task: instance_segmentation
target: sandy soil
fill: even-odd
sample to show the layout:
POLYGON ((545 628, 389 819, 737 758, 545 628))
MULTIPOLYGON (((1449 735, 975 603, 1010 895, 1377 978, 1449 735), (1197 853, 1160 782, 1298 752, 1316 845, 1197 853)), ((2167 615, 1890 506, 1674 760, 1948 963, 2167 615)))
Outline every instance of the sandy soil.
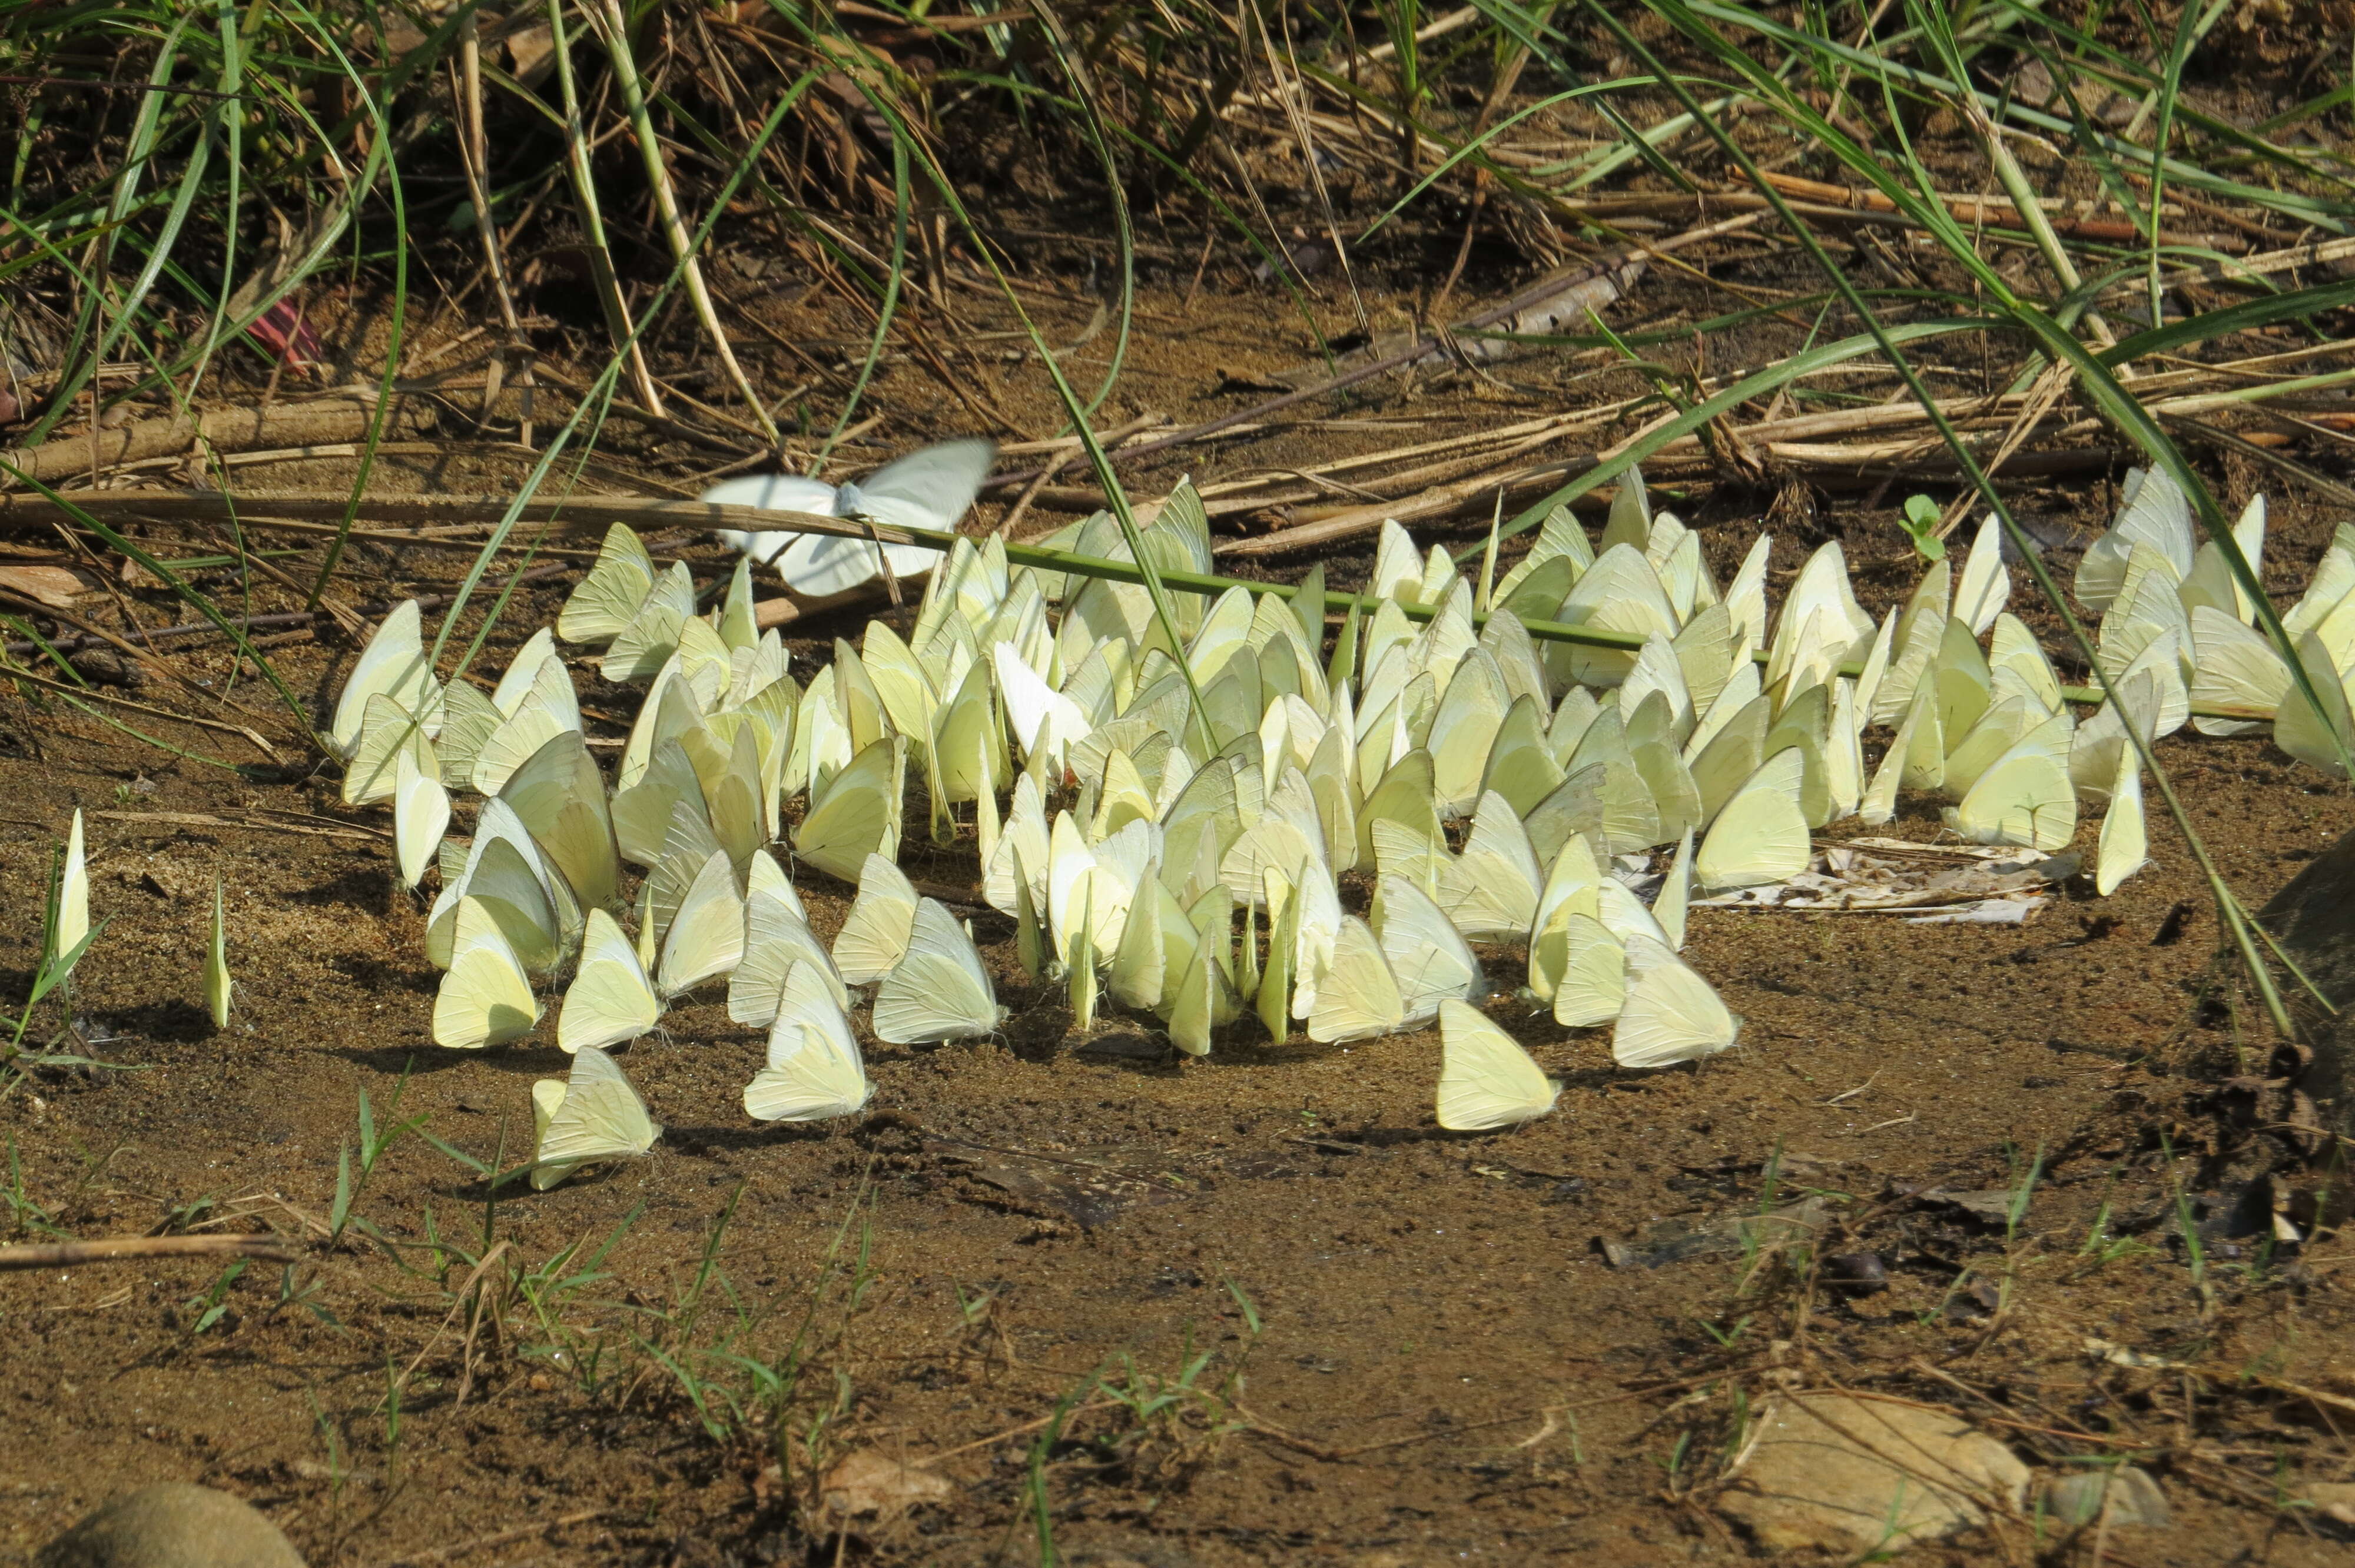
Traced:
MULTIPOLYGON (((857 1124, 805 1130, 750 1125, 736 1098, 761 1050, 710 991, 630 1050, 626 1066, 669 1131, 653 1159, 542 1194, 486 1193, 475 1170, 527 1145, 531 1080, 563 1070, 552 1044, 464 1054, 432 1047, 421 905, 392 885, 384 815, 341 809, 331 775, 180 763, 76 715, 11 702, 0 718, 1 991, 21 999, 37 956, 39 888, 72 808, 90 814, 97 940, 72 1001, 99 1068, 34 1071, 0 1097, 8 1163, 0 1223, 18 1238, 271 1226, 298 1242, 294 1266, 151 1263, 0 1277, 0 1398, 13 1438, 0 1465, 0 1555, 23 1556, 109 1492, 140 1479, 202 1479, 261 1504, 317 1564, 1039 1561, 1043 1514, 1062 1561, 1106 1564, 1728 1560, 1753 1549, 1711 1507, 1747 1420, 1782 1388, 1873 1389, 1966 1413, 2047 1477, 2124 1456, 2161 1479, 2175 1529, 2110 1531, 2099 1549, 2115 1563, 2343 1563, 2347 1548, 2289 1498, 2342 1470, 2348 1408, 2279 1387, 2355 1393, 2340 1244, 2290 1256, 2232 1230, 2232 1207, 2282 1151, 2219 1111, 2221 1079, 2265 1068, 2263 1019, 2201 999, 2217 931, 2197 868, 2155 808, 2153 865, 2107 901, 2080 883, 2025 927, 1906 926, 1885 919, 1697 910, 1689 956, 1748 1022, 1739 1050, 1697 1067, 1638 1075, 1612 1069, 1604 1032, 1566 1033, 1501 998, 1491 1009, 1568 1086, 1556 1115, 1506 1136, 1458 1138, 1432 1126, 1436 1035, 1268 1048, 1248 1022, 1182 1065, 1117 1015, 1079 1039, 1054 998, 1025 989, 1005 921, 976 921, 1015 1016, 1004 1041, 928 1052, 874 1046, 875 1106, 857 1124), (1723 1247, 1649 1267, 1604 1252, 1817 1197, 1806 1245, 1723 1247), (921 1460, 945 1483, 913 1510, 841 1519, 818 1483, 858 1453, 921 1460), (227 885, 239 1012, 219 1033, 201 1011, 200 963, 214 877, 227 885), (378 1133, 412 1126, 362 1171, 362 1096, 378 1133), (2200 1371, 2120 1365, 2094 1339, 2200 1371), (329 1237, 348 1155, 346 1223, 329 1237)), ((2160 750, 2228 879, 2254 904, 2355 822, 2355 798, 2257 741, 2180 737, 2160 750)), ((1212 369, 1274 370, 1300 355, 1242 310, 1150 354, 1180 418, 1214 411, 1212 369)), ((1911 586, 1891 496, 1815 496, 1786 538, 1845 537, 1870 609, 1911 586)), ((1921 1563, 2092 1561, 2093 1541, 2017 1520, 1912 1552, 1921 1563)), ((1726 483, 1684 500, 1723 577, 1774 495, 1726 483)), ((1209 474, 1408 439, 1306 430, 1187 460, 1209 474)), ((445 585, 465 558, 357 552, 354 599, 445 585)), ((2300 586, 2331 521, 2282 501, 2275 512, 2278 586, 2300 586)), ((354 651, 339 640, 272 651, 306 695, 332 693, 354 651)), ((2099 523, 2104 488, 2074 479, 2021 497, 2055 524, 2099 523)), ((559 583, 519 592, 487 661, 554 615, 559 583)), ((1426 392, 1433 419, 1492 418, 1493 387, 1426 392)), ((971 852, 910 854, 911 874, 970 887, 971 852)), ((847 894, 808 873, 802 885, 820 934, 831 935, 847 894)), ((635 699, 582 672, 583 707, 626 719, 635 699)), ((249 761, 229 736, 162 726, 179 743, 249 761)), ((175 660, 194 680, 219 682, 226 658, 200 648, 175 660)), ((1892 832, 1934 838, 1934 804, 1913 800, 1892 832)), ((1508 993, 1519 957, 1486 954, 1508 993)), ((249 671, 237 700, 269 710, 249 671)))

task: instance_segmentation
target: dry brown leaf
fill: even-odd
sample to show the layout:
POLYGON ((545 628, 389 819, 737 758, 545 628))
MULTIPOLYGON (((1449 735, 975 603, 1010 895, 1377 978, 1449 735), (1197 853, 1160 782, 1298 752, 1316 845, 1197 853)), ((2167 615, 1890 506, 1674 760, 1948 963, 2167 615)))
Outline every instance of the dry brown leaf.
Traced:
POLYGON ((81 574, 68 568, 44 566, 0 566, 0 586, 51 608, 69 609, 79 595, 91 591, 92 587, 81 574))

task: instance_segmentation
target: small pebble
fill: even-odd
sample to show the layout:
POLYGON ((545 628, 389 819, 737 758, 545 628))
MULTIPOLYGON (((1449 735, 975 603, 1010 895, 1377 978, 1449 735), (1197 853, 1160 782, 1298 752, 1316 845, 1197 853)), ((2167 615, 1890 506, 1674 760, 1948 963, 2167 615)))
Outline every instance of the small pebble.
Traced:
POLYGON ((1888 1273, 1882 1259, 1876 1253, 1849 1253, 1829 1255, 1825 1260, 1825 1277, 1831 1287, 1847 1296, 1854 1297, 1872 1294, 1888 1288, 1888 1273))

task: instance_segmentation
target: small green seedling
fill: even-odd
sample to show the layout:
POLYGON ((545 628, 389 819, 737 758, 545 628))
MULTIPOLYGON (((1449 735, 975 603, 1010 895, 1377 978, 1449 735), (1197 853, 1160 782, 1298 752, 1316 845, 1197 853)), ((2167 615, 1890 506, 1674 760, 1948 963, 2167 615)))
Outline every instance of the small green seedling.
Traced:
POLYGON ((1915 494, 1906 499, 1901 517, 1901 525, 1908 535, 1917 553, 1926 560, 1935 562, 1945 558, 1945 547, 1936 533, 1941 518, 1941 511, 1935 502, 1926 495, 1915 494))

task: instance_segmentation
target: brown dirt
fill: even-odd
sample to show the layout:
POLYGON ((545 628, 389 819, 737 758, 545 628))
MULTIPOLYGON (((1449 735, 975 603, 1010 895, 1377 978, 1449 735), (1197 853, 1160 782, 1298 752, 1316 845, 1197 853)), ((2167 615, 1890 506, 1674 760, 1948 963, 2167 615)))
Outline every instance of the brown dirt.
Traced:
MULTIPOLYGON (((2328 1524, 2286 1502, 2343 1464, 2350 1310, 2335 1236, 2299 1256, 2228 1233, 2227 1211, 2274 1155, 2215 1110, 2217 1079, 2265 1065, 2262 1020, 2197 1004, 2216 940, 2205 887, 2161 818, 2151 867, 2105 902, 2081 887, 2020 929, 1697 910, 1690 957, 1749 1022, 1738 1051, 1691 1069, 1614 1072, 1604 1037, 1492 1008, 1568 1086, 1556 1115, 1504 1137, 1456 1138, 1432 1128, 1436 1036, 1270 1048, 1239 1025, 1209 1058, 1172 1065, 1118 1019, 1067 1040, 1058 999, 1025 990, 1005 921, 976 921, 1016 1016, 1002 1044, 870 1052, 876 1106, 855 1126, 757 1128, 736 1101, 761 1048, 708 993, 626 1063, 667 1133, 653 1159, 542 1194, 502 1193, 420 1136, 399 1139, 354 1196, 341 1241, 321 1239, 360 1100, 486 1163, 527 1140, 529 1085, 564 1062, 546 1044, 468 1055, 433 1048, 420 905, 391 886, 384 844, 268 825, 261 810, 382 826, 336 804, 333 777, 247 779, 171 758, 61 709, 5 718, 1 991, 21 999, 37 957, 39 888, 71 809, 91 811, 95 915, 110 923, 78 974, 73 1005, 107 1070, 36 1071, 0 1097, 16 1231, 100 1235, 263 1223, 305 1240, 294 1269, 149 1263, 0 1277, 0 1400, 12 1438, 0 1480, 0 1554, 25 1555, 111 1491, 148 1479, 201 1479, 262 1505, 315 1563, 1038 1561, 1037 1488, 1064 1561, 1178 1564, 1741 1558, 1750 1546, 1709 1508, 1747 1413, 1779 1386, 1872 1388, 1965 1411, 2050 1476, 2123 1455, 2158 1474, 2177 1513, 2171 1533, 2113 1530, 2099 1549, 2117 1563, 2342 1563, 2328 1524), (1817 1193, 1833 1222, 1816 1245, 1614 1269, 1598 1246, 1817 1193), (937 1463, 947 1500, 837 1530, 815 1478, 861 1449, 937 1463), (222 1033, 201 1012, 200 965, 214 876, 227 883, 240 1011, 222 1033), (1888 1272, 1886 1291, 1847 1298, 1820 1259, 1868 1253, 1888 1272), (742 1362, 799 1356, 782 1429, 742 1362), (2010 1235, 1996 1202, 1920 1195, 2015 1188, 2041 1155, 2040 1183, 2010 1235), (2118 1363, 2088 1349, 2094 1339, 2200 1371, 2118 1363), (2178 1197, 2208 1223, 2195 1272, 2178 1197), (496 1290, 461 1296, 487 1245, 496 1290), (193 827, 161 813, 212 813, 257 826, 193 827)), ((2355 822, 2355 797, 2258 743, 2181 737, 2160 747, 2196 823, 2252 905, 2355 822)), ((1194 418, 1215 367, 1265 372, 1300 358, 1247 303, 1153 351, 1194 418)), ((1846 539, 1873 609, 1911 583, 1889 511, 1819 498, 1812 529, 1846 539)), ((1922 1563, 2091 1561, 2095 1543, 2026 1520, 1912 1553, 1922 1563)), ((1724 484, 1690 496, 1721 576, 1755 534, 1767 496, 1724 484)), ((1395 441, 1312 430, 1187 463, 1210 473, 1395 441)), ((2329 523, 2286 500, 2275 512, 2279 580, 2300 584, 2329 523)), ((368 594, 452 579, 465 559, 359 553, 368 594)), ((332 692, 353 651, 301 643, 276 651, 306 695, 332 692)), ((487 660, 553 615, 561 585, 521 593, 487 660)), ((2022 491, 2040 515, 2098 522, 2100 488, 2022 491)), ((915 874, 970 884, 970 853, 910 857, 915 874)), ((847 899, 813 874, 804 893, 829 936, 847 899)), ((1460 385, 1428 395, 1433 414, 1489 417, 1460 385)), ((584 706, 626 716, 635 698, 584 678, 584 706)), ((1894 832, 1932 837, 1935 810, 1913 800, 1894 832)), ((218 682, 224 656, 198 651, 175 662, 218 682)))

